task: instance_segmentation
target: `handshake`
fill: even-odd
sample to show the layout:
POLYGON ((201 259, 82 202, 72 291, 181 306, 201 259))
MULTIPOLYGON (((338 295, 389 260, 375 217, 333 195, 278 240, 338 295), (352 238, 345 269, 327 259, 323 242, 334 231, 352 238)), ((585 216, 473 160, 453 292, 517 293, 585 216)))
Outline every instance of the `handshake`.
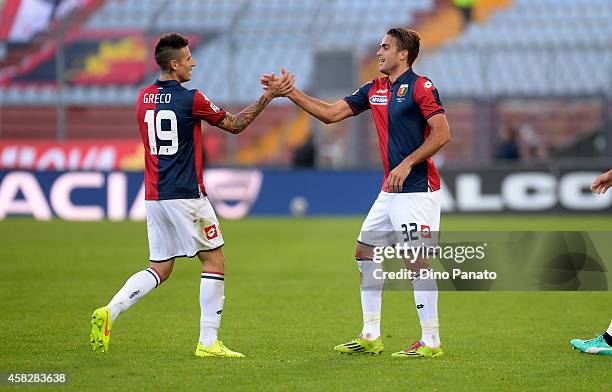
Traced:
POLYGON ((281 76, 279 77, 274 74, 276 73, 263 74, 260 79, 260 83, 262 84, 264 92, 264 96, 271 100, 272 98, 287 96, 295 90, 295 79, 294 75, 288 72, 284 68, 280 68, 281 76))

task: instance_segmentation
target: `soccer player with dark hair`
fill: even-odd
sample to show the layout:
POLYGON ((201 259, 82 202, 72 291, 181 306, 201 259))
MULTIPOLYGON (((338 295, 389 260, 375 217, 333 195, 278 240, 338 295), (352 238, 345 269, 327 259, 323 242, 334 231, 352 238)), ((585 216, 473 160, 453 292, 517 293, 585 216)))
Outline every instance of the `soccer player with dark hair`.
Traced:
MULTIPOLYGON (((324 123, 334 123, 371 109, 378 135, 384 171, 382 190, 363 223, 356 247, 355 253, 361 276, 361 299, 364 325, 361 334, 350 342, 336 346, 335 350, 344 353, 363 353, 378 354, 384 350, 380 329, 383 282, 371 285, 372 279, 365 285, 366 277, 371 277, 374 270, 382 268, 373 261, 374 247, 393 245, 398 241, 381 233, 401 233, 401 240, 409 243, 430 237, 439 230, 441 201, 440 194, 440 177, 432 159, 433 155, 450 141, 450 131, 438 93, 431 81, 413 72, 412 65, 419 54, 420 36, 413 30, 395 28, 389 30, 382 40, 378 51, 379 69, 385 76, 366 83, 351 95, 332 103, 321 101, 294 88, 287 96, 297 105, 324 123)), ((436 281, 426 275, 415 275, 412 281, 417 311, 422 329, 422 337, 405 350, 393 354, 393 356, 407 358, 434 357, 442 354, 439 332, 437 307, 438 291, 436 281)), ((406 265, 414 272, 429 268, 424 259, 406 265)), ((265 86, 277 80, 274 75, 262 75, 261 83, 265 86)))
POLYGON ((170 277, 176 258, 197 256, 202 264, 200 290, 200 333, 195 353, 198 357, 244 357, 239 353, 228 349, 217 337, 224 300, 224 255, 222 249, 224 242, 215 213, 207 197, 202 178, 202 145, 201 120, 234 134, 240 134, 255 119, 273 98, 287 94, 293 87, 293 76, 285 72, 281 78, 276 78, 259 99, 236 115, 217 107, 201 91, 185 89, 181 84, 190 80, 195 61, 191 55, 188 38, 172 32, 162 36, 155 47, 155 59, 162 73, 156 82, 140 91, 137 101, 137 117, 145 153, 145 203, 150 256, 149 267, 131 276, 106 306, 96 309, 92 314, 91 342, 93 349, 105 353, 108 349, 111 328, 117 317, 170 277))

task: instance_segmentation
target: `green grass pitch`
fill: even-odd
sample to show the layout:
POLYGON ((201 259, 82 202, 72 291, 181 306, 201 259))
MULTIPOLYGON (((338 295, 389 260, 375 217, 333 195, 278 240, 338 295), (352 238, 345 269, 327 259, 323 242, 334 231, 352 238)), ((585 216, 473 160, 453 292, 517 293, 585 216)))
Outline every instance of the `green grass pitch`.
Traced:
MULTIPOLYGON (((389 354, 404 348, 421 334, 411 292, 389 292, 385 293, 382 328, 386 351, 380 356, 343 356, 332 351, 333 346, 353 338, 360 332, 361 320, 357 271, 353 261, 354 243, 362 218, 257 218, 221 222, 226 244, 226 299, 220 337, 230 347, 248 355, 243 359, 199 359, 193 353, 198 335, 199 315, 199 261, 184 259, 177 264, 170 279, 118 319, 114 326, 108 355, 91 352, 88 343, 90 311, 106 303, 132 273, 147 266, 146 226, 143 222, 111 223, 37 222, 23 218, 0 221, 0 294, 2 309, 0 320, 0 372, 68 372, 69 384, 45 390, 197 390, 220 391, 319 390, 502 391, 612 390, 612 358, 581 354, 570 349, 569 338, 587 338, 606 329, 611 317, 611 292, 441 292, 439 302, 441 333, 446 355, 432 360, 397 360, 389 354)), ((443 216, 442 230, 612 230, 612 219, 605 217, 564 216, 538 217, 463 217, 443 216)))

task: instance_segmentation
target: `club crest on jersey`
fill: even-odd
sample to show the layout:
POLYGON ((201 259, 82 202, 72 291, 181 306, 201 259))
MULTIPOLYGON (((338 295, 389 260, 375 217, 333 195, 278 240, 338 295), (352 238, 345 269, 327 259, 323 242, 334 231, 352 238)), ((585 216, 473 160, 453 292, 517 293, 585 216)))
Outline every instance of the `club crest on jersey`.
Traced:
POLYGON ((372 95, 369 99, 370 104, 373 105, 377 105, 386 106, 388 103, 388 99, 386 95, 385 96, 381 95, 372 95))
POLYGON ((206 236, 207 240, 211 240, 217 237, 218 235, 218 231, 215 224, 212 225, 208 226, 203 228, 203 231, 206 236))
POLYGON ((405 96, 408 90, 409 85, 407 84, 401 84, 398 90, 397 97, 401 97, 405 96))

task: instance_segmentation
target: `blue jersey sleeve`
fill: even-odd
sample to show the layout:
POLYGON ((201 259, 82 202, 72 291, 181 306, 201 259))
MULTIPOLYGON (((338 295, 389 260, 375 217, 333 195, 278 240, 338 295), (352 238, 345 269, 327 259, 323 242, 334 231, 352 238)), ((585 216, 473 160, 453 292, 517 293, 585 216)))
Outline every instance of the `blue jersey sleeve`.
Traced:
POLYGON ((356 115, 366 110, 370 109, 370 104, 368 94, 370 89, 372 85, 372 82, 368 82, 363 85, 351 95, 344 98, 353 111, 355 116, 356 115))

